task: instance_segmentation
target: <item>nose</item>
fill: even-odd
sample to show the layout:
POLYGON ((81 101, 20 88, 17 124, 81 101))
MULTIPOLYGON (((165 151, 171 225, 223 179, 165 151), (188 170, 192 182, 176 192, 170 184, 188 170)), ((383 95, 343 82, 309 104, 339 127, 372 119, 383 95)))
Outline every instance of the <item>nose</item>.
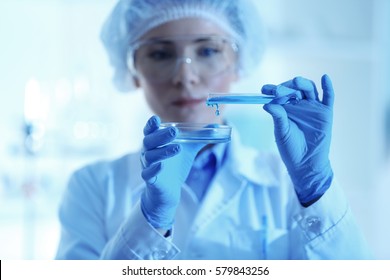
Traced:
POLYGON ((178 59, 176 64, 176 68, 172 71, 174 71, 173 76, 173 83, 176 85, 180 84, 183 85, 191 85, 195 84, 199 82, 199 73, 197 73, 194 63, 193 59, 192 59, 188 57, 183 57, 179 59, 178 59))

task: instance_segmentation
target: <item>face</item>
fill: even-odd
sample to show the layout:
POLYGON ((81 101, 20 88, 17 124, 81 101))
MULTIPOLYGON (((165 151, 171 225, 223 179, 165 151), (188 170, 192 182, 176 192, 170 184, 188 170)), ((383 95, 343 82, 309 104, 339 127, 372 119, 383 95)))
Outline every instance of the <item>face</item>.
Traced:
POLYGON ((140 46, 134 53, 134 65, 136 76, 135 81, 137 85, 143 89, 146 100, 153 112, 166 122, 222 123, 222 115, 224 108, 220 107, 220 115, 216 117, 215 108, 206 106, 206 100, 210 92, 229 93, 231 84, 237 80, 236 67, 236 54, 230 40, 226 41, 227 35, 219 26, 212 22, 204 19, 190 18, 168 22, 153 29, 142 37, 140 46))

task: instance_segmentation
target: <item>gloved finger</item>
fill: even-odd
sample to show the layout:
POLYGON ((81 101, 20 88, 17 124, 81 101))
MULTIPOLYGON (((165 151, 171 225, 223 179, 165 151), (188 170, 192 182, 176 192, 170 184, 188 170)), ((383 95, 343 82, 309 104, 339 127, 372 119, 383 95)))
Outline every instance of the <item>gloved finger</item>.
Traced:
POLYGON ((309 99, 314 99, 318 100, 318 92, 314 83, 314 82, 311 81, 302 77, 295 77, 294 79, 281 83, 280 85, 290 89, 296 90, 300 92, 299 100, 304 98, 309 99), (310 83, 308 84, 305 83, 304 81, 305 85, 299 84, 302 80, 305 80, 310 83), (314 91, 314 95, 312 94, 312 90, 314 91), (314 98, 311 97, 315 96, 314 97, 314 98), (303 97, 302 95, 303 92, 303 97))
POLYGON ((146 183, 151 184, 155 183, 156 179, 156 178, 161 170, 161 162, 159 162, 143 169, 141 175, 141 176, 146 183))
POLYGON ((275 96, 278 96, 271 103, 281 104, 294 103, 294 104, 298 102, 302 99, 302 93, 298 90, 282 85, 278 85, 276 88, 275 96))
POLYGON ((295 94, 299 91, 293 88, 288 87, 281 84, 282 85, 278 85, 275 90, 275 96, 280 97, 284 96, 288 96, 292 94, 295 94))
POLYGON ((266 84, 262 86, 261 92, 266 95, 275 95, 275 91, 277 86, 272 84, 266 84))
POLYGON ((178 133, 177 128, 175 127, 169 127, 165 128, 159 129, 145 136, 143 140, 144 150, 149 150, 154 149, 160 146, 162 146, 173 141, 176 137, 178 133))
POLYGON ((329 76, 325 74, 325 75, 322 76, 321 81, 322 88, 323 92, 323 100, 322 102, 323 104, 332 108, 334 103, 334 93, 333 86, 331 80, 329 76))
POLYGON ((161 121, 159 117, 157 116, 152 116, 147 122, 143 130, 145 136, 155 131, 159 128, 161 121))
POLYGON ((274 123, 274 129, 275 137, 278 142, 283 140, 284 139, 288 136, 289 128, 289 122, 287 113, 283 107, 283 106, 276 104, 265 104, 263 107, 265 111, 266 111, 272 115, 274 123))
POLYGON ((152 164, 166 159, 174 156, 180 152, 181 148, 179 144, 171 144, 163 146, 162 147, 146 151, 143 154, 144 159, 142 163, 146 166, 152 165, 152 164))
POLYGON ((302 91, 306 99, 311 100, 315 100, 319 101, 318 92, 316 87, 313 81, 307 79, 302 77, 295 77, 293 80, 293 88, 302 91))
POLYGON ((273 95, 277 97, 286 96, 292 93, 296 92, 296 90, 288 85, 292 85, 291 81, 287 81, 279 85, 267 84, 263 85, 262 89, 261 90, 262 93, 268 95, 273 95))
MULTIPOLYGON (((271 101, 271 103, 276 104, 297 103, 301 98, 302 100, 302 96, 301 92, 293 88, 288 87, 283 85, 284 84, 278 85, 267 84, 262 87, 262 93, 268 95, 274 95, 276 98, 271 101)), ((285 82, 285 84, 291 84, 290 80, 289 82, 285 82)))
POLYGON ((290 96, 279 96, 281 97, 276 97, 269 103, 274 104, 278 104, 282 105, 288 103, 289 103, 290 100, 290 96))

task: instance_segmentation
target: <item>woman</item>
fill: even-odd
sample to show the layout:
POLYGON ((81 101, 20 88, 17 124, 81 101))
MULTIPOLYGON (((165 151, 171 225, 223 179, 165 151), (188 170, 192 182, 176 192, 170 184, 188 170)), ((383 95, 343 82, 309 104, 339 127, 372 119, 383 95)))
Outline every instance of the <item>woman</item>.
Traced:
POLYGON ((143 148, 139 153, 126 155, 116 160, 95 163, 75 172, 70 181, 60 209, 62 232, 57 258, 62 259, 305 259, 359 259, 370 258, 370 254, 356 225, 339 186, 335 182, 328 157, 332 122, 333 90, 329 77, 324 75, 322 79, 323 100, 319 100, 317 89, 313 82, 301 77, 297 77, 280 85, 265 85, 262 92, 282 97, 285 91, 299 92, 303 99, 296 104, 278 104, 279 99, 263 108, 274 118, 276 140, 281 157, 258 153, 240 144, 236 137, 229 144, 176 144, 177 128, 159 129, 161 122, 182 122, 220 124, 225 122, 222 107, 220 116, 205 105, 208 92, 228 92, 231 85, 258 63, 262 35, 256 9, 250 1, 166 0, 162 1, 122 0, 116 6, 104 27, 102 37, 115 70, 115 82, 121 90, 127 91, 133 86, 142 88, 147 102, 154 113, 145 126, 143 148))

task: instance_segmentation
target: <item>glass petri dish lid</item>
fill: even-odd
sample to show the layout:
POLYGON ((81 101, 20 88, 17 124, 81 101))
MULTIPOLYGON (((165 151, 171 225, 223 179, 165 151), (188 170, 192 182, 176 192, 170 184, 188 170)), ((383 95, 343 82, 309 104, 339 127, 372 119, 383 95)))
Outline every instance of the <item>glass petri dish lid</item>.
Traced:
POLYGON ((232 128, 227 125, 212 124, 196 123, 186 123, 170 122, 160 123, 160 128, 172 127, 176 127, 178 130, 178 134, 174 142, 183 143, 225 143, 231 141, 231 132, 232 128))

